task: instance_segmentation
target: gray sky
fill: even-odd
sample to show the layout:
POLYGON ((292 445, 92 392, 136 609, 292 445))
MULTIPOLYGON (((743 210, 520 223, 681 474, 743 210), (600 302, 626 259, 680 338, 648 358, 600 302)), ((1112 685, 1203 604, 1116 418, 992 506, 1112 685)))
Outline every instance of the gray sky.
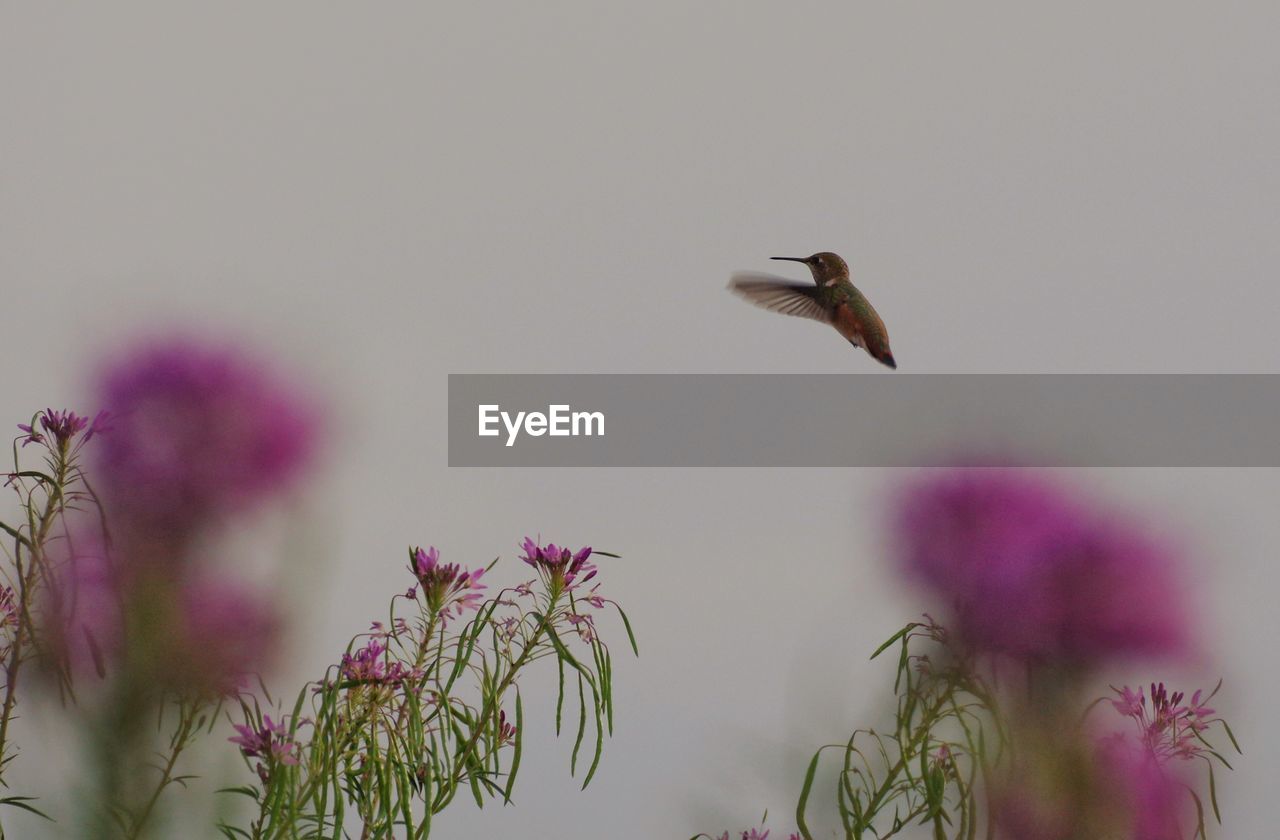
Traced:
MULTIPOLYGON (((16 423, 44 404, 89 409, 79 389, 91 357, 138 328, 198 323, 255 339, 308 373, 332 397, 337 417, 332 455, 303 506, 315 566, 292 587, 329 615, 303 618, 301 664, 319 667, 405 587, 404 545, 435 543, 451 561, 486 562, 528 533, 622 552, 602 578, 634 617, 643 658, 617 662, 618 729, 596 782, 583 794, 567 776, 569 743, 550 743, 550 716, 533 717, 517 809, 459 807, 442 821, 441 837, 681 837, 790 813, 811 748, 879 718, 888 673, 865 654, 925 605, 903 592, 882 566, 876 504, 896 474, 882 470, 447 470, 444 379, 449 372, 869 372, 879 367, 826 329, 757 311, 723 291, 732 269, 776 269, 767 256, 838 250, 889 326, 901 372, 1276 372, 1280 203, 1279 10, 1270 2, 1013 3, 652 3, 385 4, 341 9, 304 4, 5 5, 0 33, 0 259, 7 349, 0 417, 16 423)), ((1248 751, 1220 786, 1229 837, 1265 836, 1280 746, 1271 706, 1280 684, 1274 668, 1276 471, 1096 471, 1077 478, 1110 498, 1176 522, 1201 560, 1206 632, 1222 658, 1188 680, 1228 679, 1222 703, 1248 751)))

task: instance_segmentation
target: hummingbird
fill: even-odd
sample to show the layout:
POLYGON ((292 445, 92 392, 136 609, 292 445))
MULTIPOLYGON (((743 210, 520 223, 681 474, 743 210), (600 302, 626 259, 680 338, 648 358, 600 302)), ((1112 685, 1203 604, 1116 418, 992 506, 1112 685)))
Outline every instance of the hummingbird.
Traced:
POLYGON ((854 346, 864 348, 872 357, 890 368, 896 369, 896 363, 890 349, 888 333, 882 320, 865 296, 851 283, 848 265, 840 256, 831 252, 820 252, 808 257, 774 257, 770 259, 804 263, 810 268, 815 285, 811 286, 768 274, 742 272, 734 274, 728 288, 755 305, 782 314, 808 318, 832 325, 836 331, 854 346))

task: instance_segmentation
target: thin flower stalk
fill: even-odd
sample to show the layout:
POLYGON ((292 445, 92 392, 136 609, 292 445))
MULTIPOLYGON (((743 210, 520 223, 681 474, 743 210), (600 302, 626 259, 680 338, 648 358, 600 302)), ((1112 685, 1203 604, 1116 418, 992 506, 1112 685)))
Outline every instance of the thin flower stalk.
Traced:
POLYGON ((267 718, 254 703, 242 700, 245 722, 237 724, 238 743, 250 745, 259 783, 235 790, 256 801, 258 814, 246 827, 223 826, 228 836, 289 837, 299 824, 323 825, 332 833, 355 821, 359 837, 428 837, 434 817, 465 792, 479 805, 494 797, 509 801, 519 771, 525 725, 519 677, 538 661, 554 658, 562 676, 556 726, 572 689, 565 676, 577 676, 578 724, 570 765, 576 774, 579 758, 591 757, 582 782, 588 785, 598 766, 604 737, 612 728, 612 662, 595 613, 601 609, 622 610, 595 590, 577 598, 578 587, 595 569, 585 570, 587 551, 569 552, 528 542, 550 560, 538 578, 484 596, 491 565, 473 569, 442 561, 436 548, 411 548, 409 570, 415 584, 393 599, 387 621, 374 622, 367 633, 358 636, 324 678, 304 688, 289 714, 267 718), (261 745, 269 732, 290 746, 289 761, 273 759, 261 745), (302 720, 307 724, 309 738, 298 737, 302 720), (589 615, 592 634, 580 630, 589 615), (587 737, 594 720, 595 738, 587 737))

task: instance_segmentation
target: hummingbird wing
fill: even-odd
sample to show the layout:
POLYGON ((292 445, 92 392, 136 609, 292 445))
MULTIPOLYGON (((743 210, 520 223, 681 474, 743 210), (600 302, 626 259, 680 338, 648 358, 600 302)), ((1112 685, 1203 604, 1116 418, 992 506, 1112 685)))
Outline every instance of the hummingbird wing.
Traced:
POLYGON ((831 313, 820 297, 820 290, 816 285, 800 283, 769 274, 742 272, 733 275, 728 287, 731 291, 757 306, 781 314, 808 318, 829 324, 833 323, 831 313))

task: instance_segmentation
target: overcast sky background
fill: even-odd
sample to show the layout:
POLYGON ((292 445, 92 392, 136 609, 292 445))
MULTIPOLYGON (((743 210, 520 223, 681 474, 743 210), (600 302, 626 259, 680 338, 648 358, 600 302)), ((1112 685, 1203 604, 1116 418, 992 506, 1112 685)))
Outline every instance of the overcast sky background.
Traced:
MULTIPOLYGON (((82 388, 90 361, 136 331, 197 325, 259 344, 311 378, 334 404, 334 446, 301 506, 288 589, 316 609, 300 617, 298 673, 319 670, 405 586, 404 546, 435 543, 451 561, 509 560, 494 578, 519 580, 513 549, 525 533, 621 552, 601 573, 607 590, 630 610, 643 656, 616 662, 617 728, 596 781, 582 794, 567 774, 570 743, 552 741, 550 708, 531 708, 517 808, 456 806, 438 822, 440 837, 677 838, 751 824, 766 807, 788 828, 804 767, 814 747, 882 721, 889 669, 865 655, 927 604, 903 590, 882 564, 879 500, 901 474, 883 470, 448 470, 444 392, 448 372, 884 372, 828 330, 754 310, 723 291, 733 269, 778 269, 767 256, 838 250, 889 326, 901 372, 1277 372, 1280 246, 1279 8, 1273 2, 883 3, 650 3, 255 4, 0 4, 0 262, 5 344, 0 419, 17 424, 45 404, 89 410, 82 388)), ((1276 725, 1276 470, 1083 470, 1071 478, 1124 505, 1170 522, 1199 560, 1205 631, 1219 659, 1184 678, 1207 684, 1226 676, 1222 703, 1247 751, 1219 784, 1228 837, 1270 837, 1280 738, 1276 725)), ((24 745, 34 785, 69 763, 33 713, 24 745)))

